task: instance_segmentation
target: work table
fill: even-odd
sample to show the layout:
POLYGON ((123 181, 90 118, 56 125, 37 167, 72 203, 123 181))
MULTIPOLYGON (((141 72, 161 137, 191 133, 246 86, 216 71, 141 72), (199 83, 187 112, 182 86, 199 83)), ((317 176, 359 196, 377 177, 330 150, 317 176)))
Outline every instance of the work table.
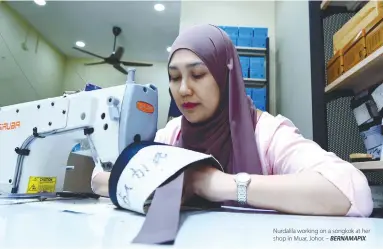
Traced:
MULTIPOLYGON (((174 248, 290 248, 299 249, 332 247, 341 248, 383 248, 383 220, 375 218, 329 217, 316 217, 279 214, 271 211, 248 210, 240 212, 233 210, 232 212, 212 211, 204 211, 184 212, 182 216, 183 223, 180 229, 174 248), (340 230, 348 230, 353 229, 354 233, 343 235, 366 236, 364 241, 330 241, 330 235, 341 235, 340 230), (325 241, 299 241, 305 237, 319 240, 322 236, 325 241), (331 229, 333 234, 324 234, 319 231, 325 229, 326 233, 331 229), (307 232, 299 233, 297 229, 307 229, 307 232), (290 236, 293 241, 281 241, 290 236), (360 229, 361 233, 356 234, 356 229, 360 229), (314 236, 317 229, 318 234, 314 236)), ((98 200, 91 199, 81 200, 60 200, 19 204, 4 205, 0 201, 0 249, 29 248, 79 248, 83 249, 146 248, 162 248, 165 246, 134 245, 130 243, 138 232, 144 220, 144 216, 127 211, 116 210, 113 204, 106 197, 98 200)))

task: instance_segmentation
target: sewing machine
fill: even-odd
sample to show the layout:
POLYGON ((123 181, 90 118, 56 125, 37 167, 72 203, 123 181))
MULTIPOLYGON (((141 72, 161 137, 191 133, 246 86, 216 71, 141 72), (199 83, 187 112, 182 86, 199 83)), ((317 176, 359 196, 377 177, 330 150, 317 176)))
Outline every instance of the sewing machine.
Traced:
MULTIPOLYGON (((90 91, 82 91, 57 97, 13 105, 0 108, 0 193, 22 193, 59 192, 63 190, 67 159, 73 148, 80 140, 86 138, 89 143, 93 160, 96 166, 100 166, 106 171, 110 171, 115 161, 124 148, 135 141, 150 141, 154 139, 157 128, 158 112, 158 95, 157 88, 151 84, 144 85, 136 84, 134 80, 135 69, 129 69, 127 84, 90 91)), ((92 179, 84 179, 85 182, 92 179)))

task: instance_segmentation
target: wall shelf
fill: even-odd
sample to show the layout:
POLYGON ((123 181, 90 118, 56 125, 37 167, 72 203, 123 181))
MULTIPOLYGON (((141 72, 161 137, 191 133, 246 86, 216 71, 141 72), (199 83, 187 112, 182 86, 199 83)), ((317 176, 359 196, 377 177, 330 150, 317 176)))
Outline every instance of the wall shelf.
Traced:
POLYGON ((239 55, 244 56, 265 56, 267 51, 267 48, 255 47, 245 47, 237 46, 236 48, 239 55))
POLYGON ((330 7, 344 7, 348 9, 346 10, 353 11, 363 4, 363 1, 356 0, 350 1, 341 1, 327 0, 323 0, 320 6, 322 10, 324 10, 330 7))
POLYGON ((248 78, 244 78, 244 80, 246 87, 264 87, 266 85, 267 81, 266 79, 256 79, 248 78))
POLYGON ((325 92, 328 93, 337 90, 352 90, 355 94, 374 85, 383 81, 383 47, 380 48, 349 70, 342 75, 332 83, 325 87, 325 92))
POLYGON ((265 83, 268 81, 265 79, 259 78, 255 79, 257 78, 244 78, 245 83, 246 82, 250 82, 248 83, 254 82, 254 83, 256 82, 265 83))
POLYGON ((237 46, 236 48, 238 52, 245 51, 250 51, 254 52, 255 51, 266 52, 266 48, 256 47, 247 47, 237 46))
POLYGON ((360 170, 382 170, 383 172, 383 161, 369 161, 365 162, 356 162, 352 163, 354 166, 360 170))

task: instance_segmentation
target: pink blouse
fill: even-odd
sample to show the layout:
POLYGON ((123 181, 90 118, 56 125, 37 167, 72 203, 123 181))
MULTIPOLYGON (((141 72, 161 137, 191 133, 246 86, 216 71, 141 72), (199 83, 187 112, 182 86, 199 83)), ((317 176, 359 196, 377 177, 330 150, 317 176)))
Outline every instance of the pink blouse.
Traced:
MULTIPOLYGON (((310 169, 318 172, 335 185, 349 199, 351 206, 346 216, 362 216, 367 217, 372 213, 373 205, 371 191, 366 178, 362 172, 349 163, 340 159, 333 153, 327 152, 314 142, 303 137, 298 130, 290 120, 280 115, 274 117, 265 111, 259 118, 255 131, 255 138, 256 140, 264 175, 275 175, 295 173, 310 169)), ((181 124, 181 116, 168 122, 165 128, 158 130, 155 139, 156 142, 172 145, 174 145, 180 132, 181 124)), ((97 167, 93 170, 92 179, 100 172, 104 170, 97 167)))
MULTIPOLYGON (((366 178, 362 172, 346 161, 342 160, 333 153, 327 152, 314 142, 303 137, 298 130, 290 120, 280 115, 275 117, 264 111, 258 121, 255 131, 255 138, 256 140, 264 175, 269 175, 288 174, 300 172, 308 169, 317 171, 336 186, 349 199, 351 206, 346 216, 368 216, 372 213, 373 205, 371 191, 366 178)), ((164 129, 158 130, 155 140, 157 142, 174 145, 180 132, 181 124, 181 117, 170 120, 164 129)))

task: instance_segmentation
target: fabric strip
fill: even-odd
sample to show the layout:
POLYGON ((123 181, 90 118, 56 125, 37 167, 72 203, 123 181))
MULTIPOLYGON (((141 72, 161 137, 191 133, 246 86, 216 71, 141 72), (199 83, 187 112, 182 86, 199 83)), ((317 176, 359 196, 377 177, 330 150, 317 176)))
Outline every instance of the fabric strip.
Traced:
POLYGON ((144 222, 138 234, 135 238, 132 243, 153 244, 174 244, 179 228, 182 193, 184 178, 184 171, 180 175, 170 182, 160 187, 156 190, 144 222))

